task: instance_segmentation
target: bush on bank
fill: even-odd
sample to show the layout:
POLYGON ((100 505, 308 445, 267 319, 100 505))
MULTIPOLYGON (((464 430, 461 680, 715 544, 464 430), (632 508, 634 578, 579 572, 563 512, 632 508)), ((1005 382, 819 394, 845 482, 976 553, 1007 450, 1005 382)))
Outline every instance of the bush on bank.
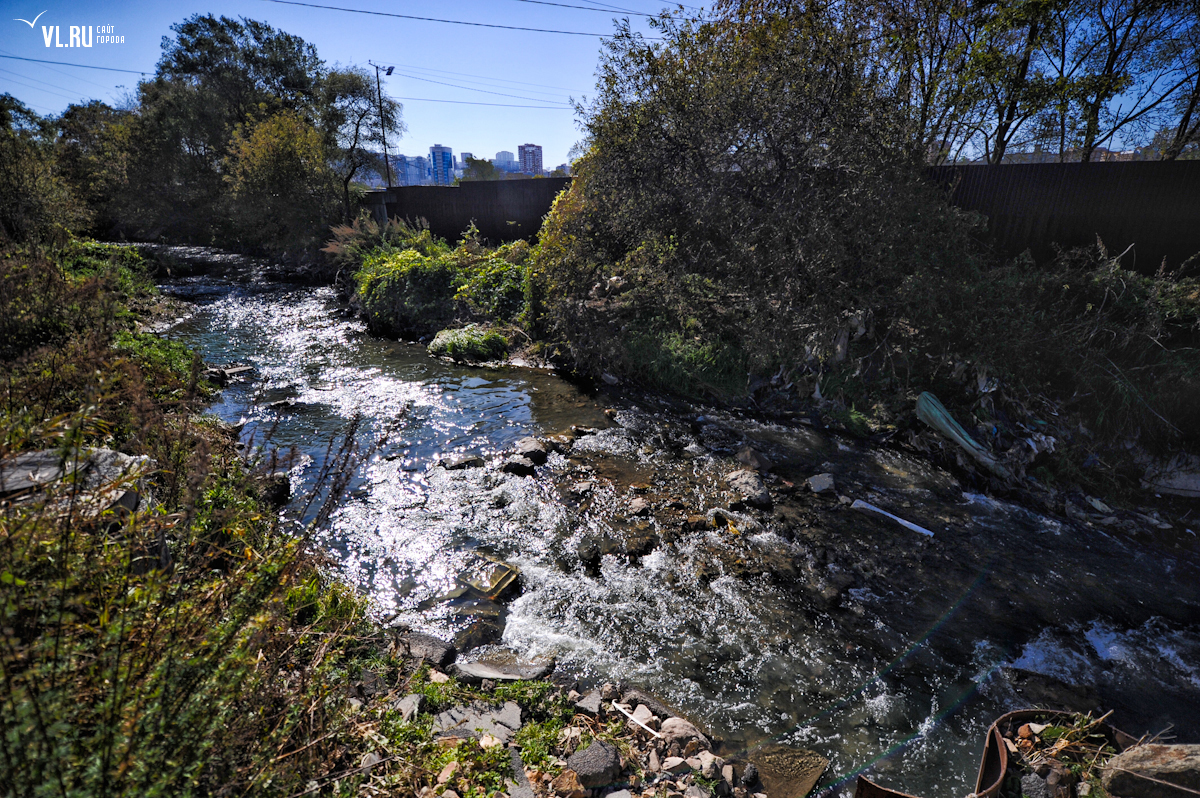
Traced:
POLYGON ((0 251, 0 459, 49 448, 69 462, 96 447, 152 458, 153 471, 122 479, 117 488, 138 490, 143 504, 131 515, 89 513, 86 493, 70 478, 32 497, 0 496, 0 726, 0 780, 10 795, 207 795, 225 792, 288 795, 350 763, 368 744, 346 714, 349 683, 368 668, 396 667, 374 642, 362 599, 323 576, 303 540, 285 532, 262 496, 260 473, 235 449, 236 435, 214 420, 196 415, 208 394, 194 355, 179 345, 135 329, 137 309, 157 300, 146 262, 132 249, 76 241, 55 252, 9 246, 0 251))
POLYGON ((662 43, 651 43, 625 29, 608 42, 597 99, 586 112, 587 154, 575 165, 573 186, 558 198, 543 230, 530 273, 527 314, 533 334, 593 378, 606 372, 648 387, 698 397, 793 406, 817 401, 828 417, 855 417, 875 431, 907 426, 920 433, 911 411, 920 392, 933 391, 988 445, 1005 452, 1036 433, 1056 438, 1056 452, 1037 451, 1015 465, 1045 479, 1137 480, 1128 452, 1200 446, 1200 429, 1188 402, 1200 388, 1200 293, 1194 280, 1127 272, 1102 246, 1061 255, 1051 264, 1002 263, 980 242, 980 220, 954 208, 920 177, 921 158, 904 149, 906 121, 892 87, 868 68, 851 32, 812 6, 757 12, 749 5, 711 22, 659 20, 662 43))
POLYGON ((485 246, 472 226, 455 247, 432 236, 428 229, 394 220, 382 227, 364 214, 351 225, 334 228, 334 240, 326 249, 339 264, 353 269, 354 299, 360 306, 372 332, 408 338, 427 336, 452 325, 474 321, 508 324, 515 322, 523 311, 531 247, 523 240, 492 248, 485 246))

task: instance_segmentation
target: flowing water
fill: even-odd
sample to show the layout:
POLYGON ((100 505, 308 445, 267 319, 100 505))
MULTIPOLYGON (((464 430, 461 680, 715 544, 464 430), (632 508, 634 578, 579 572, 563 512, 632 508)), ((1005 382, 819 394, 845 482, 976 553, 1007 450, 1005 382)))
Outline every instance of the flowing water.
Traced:
POLYGON ((655 693, 726 740, 727 755, 772 738, 816 750, 829 758, 828 794, 850 795, 850 775, 863 769, 884 784, 930 798, 966 795, 973 786, 984 729, 998 713, 1024 705, 1010 666, 1092 689, 1087 699, 1117 710, 1113 721, 1135 735, 1173 725, 1180 742, 1200 742, 1200 546, 1184 526, 1131 535, 1073 525, 959 489, 951 477, 902 454, 840 441, 800 426, 774 426, 718 414, 682 419, 659 407, 625 407, 610 421, 606 402, 536 369, 470 369, 431 359, 421 346, 375 339, 343 311, 331 289, 271 284, 236 275, 186 278, 166 283, 163 289, 193 302, 196 310, 167 333, 199 350, 208 363, 253 365, 253 375, 226 388, 211 411, 302 455, 291 474, 297 496, 313 488, 334 439, 358 415, 363 446, 384 442, 353 475, 347 494, 320 535, 347 580, 371 597, 381 618, 450 637, 484 616, 504 628, 499 643, 525 657, 556 656, 560 668, 591 682, 620 681, 655 693), (695 513, 722 504, 719 476, 732 469, 728 455, 738 442, 750 442, 796 473, 833 472, 842 493, 877 504, 935 532, 931 539, 828 500, 762 517, 766 527, 683 532, 661 512, 642 520, 624 514, 633 483, 647 482, 655 499, 695 513), (603 428, 526 479, 499 472, 496 457, 524 436, 565 433, 574 425, 603 428), (465 595, 459 575, 482 562, 481 556, 520 567, 522 592, 504 608, 465 595), (659 539, 631 556, 583 556, 590 541, 632 533, 659 539), (435 465, 439 455, 477 452, 490 460, 486 468, 447 471, 435 465), (583 477, 596 483, 594 495, 582 500, 561 487, 583 477))

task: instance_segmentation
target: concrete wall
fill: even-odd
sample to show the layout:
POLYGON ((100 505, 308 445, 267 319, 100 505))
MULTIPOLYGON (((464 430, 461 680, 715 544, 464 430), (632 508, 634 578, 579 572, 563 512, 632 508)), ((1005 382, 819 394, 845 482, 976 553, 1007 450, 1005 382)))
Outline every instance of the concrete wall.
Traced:
POLYGON ((949 191, 951 201, 962 208, 979 211, 988 217, 991 236, 1004 254, 1015 255, 1029 247, 1039 261, 1053 257, 1052 242, 1070 247, 1094 243, 1098 234, 1112 255, 1119 254, 1132 244, 1135 248, 1121 263, 1143 273, 1154 273, 1166 257, 1168 272, 1200 250, 1200 161, 1130 162, 974 165, 933 167, 928 171, 934 181, 949 191))
POLYGON ((541 179, 465 182, 456 187, 428 186, 408 186, 368 192, 366 202, 377 220, 398 217, 407 220, 426 219, 433 233, 452 242, 456 242, 472 220, 488 242, 498 243, 535 237, 557 194, 569 186, 571 178, 545 178, 541 179))

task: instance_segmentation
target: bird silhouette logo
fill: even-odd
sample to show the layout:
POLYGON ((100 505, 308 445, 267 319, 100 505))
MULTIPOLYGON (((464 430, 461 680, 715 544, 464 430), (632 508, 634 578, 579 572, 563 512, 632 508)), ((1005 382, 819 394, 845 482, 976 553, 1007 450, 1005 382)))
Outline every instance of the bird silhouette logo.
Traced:
POLYGON ((18 21, 23 22, 30 26, 31 29, 33 29, 38 19, 47 12, 43 11, 35 17, 33 21, 31 21, 19 18, 15 18, 14 21, 18 21))

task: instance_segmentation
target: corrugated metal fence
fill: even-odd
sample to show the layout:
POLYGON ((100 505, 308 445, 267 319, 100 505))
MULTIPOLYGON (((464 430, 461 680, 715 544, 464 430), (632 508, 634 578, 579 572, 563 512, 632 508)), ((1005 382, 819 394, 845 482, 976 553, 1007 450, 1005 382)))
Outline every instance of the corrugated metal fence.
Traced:
POLYGON ((540 229, 544 215, 548 213, 557 194, 569 185, 571 178, 545 178, 539 179, 465 182, 456 187, 436 186, 408 186, 368 192, 366 203, 378 219, 398 217, 407 220, 426 219, 434 235, 456 242, 473 221, 484 238, 494 243, 534 237, 540 229))
POLYGON ((928 171, 934 181, 948 190, 954 205, 983 213, 989 220, 989 231, 1001 251, 1011 256, 1029 248, 1040 262, 1052 256, 1052 242, 1069 247, 1094 243, 1098 235, 1112 254, 1119 254, 1132 244, 1134 248, 1123 261, 1126 267, 1152 274, 1166 258, 1168 272, 1190 256, 1200 252, 1200 161, 1128 162, 978 165, 933 167, 928 171))

